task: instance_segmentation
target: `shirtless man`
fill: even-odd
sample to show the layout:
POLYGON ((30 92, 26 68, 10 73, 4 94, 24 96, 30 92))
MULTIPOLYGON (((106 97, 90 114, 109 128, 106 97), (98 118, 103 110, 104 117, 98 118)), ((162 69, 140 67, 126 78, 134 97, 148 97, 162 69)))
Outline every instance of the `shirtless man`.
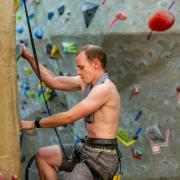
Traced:
MULTIPOLYGON (((63 153, 58 145, 48 147, 44 147, 39 150, 36 156, 36 163, 41 180, 57 180, 58 176, 56 170, 58 166, 61 170, 65 171, 62 176, 62 179, 69 180, 90 180, 97 179, 110 180, 116 172, 119 164, 118 158, 117 147, 116 132, 119 125, 120 109, 120 97, 115 85, 113 83, 108 77, 105 69, 106 65, 106 55, 100 46, 90 45, 86 45, 80 49, 76 56, 77 76, 72 77, 68 76, 59 76, 57 77, 43 66, 39 63, 42 80, 49 88, 66 91, 77 91, 79 90, 84 91, 85 97, 83 100, 69 110, 65 112, 58 113, 49 117, 41 119, 40 121, 26 121, 22 120, 20 123, 20 130, 26 130, 35 128, 53 128, 73 123, 78 120, 84 117, 85 126, 88 134, 83 141, 83 147, 81 150, 75 149, 72 160, 67 162, 63 158, 63 153)), ((31 65, 37 75, 37 68, 34 59, 26 47, 23 47, 23 56, 31 65)))

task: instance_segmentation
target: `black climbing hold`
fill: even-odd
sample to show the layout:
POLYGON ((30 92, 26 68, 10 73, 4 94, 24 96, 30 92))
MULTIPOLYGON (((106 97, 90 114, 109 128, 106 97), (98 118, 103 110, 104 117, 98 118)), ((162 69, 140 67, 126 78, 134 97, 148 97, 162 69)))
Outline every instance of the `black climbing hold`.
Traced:
POLYGON ((51 44, 47 44, 46 49, 46 53, 49 59, 50 57, 51 59, 51 55, 52 45, 51 44))
POLYGON ((89 2, 85 2, 83 5, 82 9, 84 16, 85 24, 87 28, 90 24, 95 14, 96 10, 97 10, 99 5, 94 3, 89 2))
POLYGON ((61 6, 57 9, 58 13, 60 16, 64 14, 65 8, 65 6, 63 5, 61 6))

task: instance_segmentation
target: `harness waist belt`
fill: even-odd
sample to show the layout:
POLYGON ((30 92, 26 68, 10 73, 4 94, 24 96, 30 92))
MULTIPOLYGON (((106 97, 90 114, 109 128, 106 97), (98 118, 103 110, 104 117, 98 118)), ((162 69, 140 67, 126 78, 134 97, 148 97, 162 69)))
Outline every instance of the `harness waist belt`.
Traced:
POLYGON ((117 152, 116 148, 108 147, 103 147, 103 146, 95 148, 94 146, 90 146, 86 145, 85 148, 85 149, 92 150, 96 152, 102 152, 102 151, 107 153, 116 154, 117 154, 117 152))
POLYGON ((90 146, 94 148, 103 148, 103 147, 107 149, 113 149, 117 148, 118 144, 117 139, 106 139, 94 138, 90 138, 84 137, 86 138, 82 139, 82 143, 83 143, 88 146, 90 146))

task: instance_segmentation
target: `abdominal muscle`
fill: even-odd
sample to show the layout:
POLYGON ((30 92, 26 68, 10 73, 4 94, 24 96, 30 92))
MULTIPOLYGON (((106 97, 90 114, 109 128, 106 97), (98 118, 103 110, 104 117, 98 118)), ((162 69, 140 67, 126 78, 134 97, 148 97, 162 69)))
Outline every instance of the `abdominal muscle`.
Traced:
POLYGON ((86 123, 85 121, 85 125, 88 133, 88 137, 93 138, 110 139, 114 139, 116 136, 117 129, 119 125, 119 116, 118 118, 115 112, 113 115, 109 114, 108 117, 98 116, 98 114, 93 116, 93 122, 91 123, 86 123))

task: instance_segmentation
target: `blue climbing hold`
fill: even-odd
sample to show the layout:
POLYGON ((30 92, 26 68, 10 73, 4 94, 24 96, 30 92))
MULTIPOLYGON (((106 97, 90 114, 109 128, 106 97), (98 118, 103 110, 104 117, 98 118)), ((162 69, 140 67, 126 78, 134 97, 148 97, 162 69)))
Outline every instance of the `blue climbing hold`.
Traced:
POLYGON ((141 134, 142 128, 138 128, 136 132, 133 136, 132 138, 136 140, 138 139, 140 132, 141 134))
POLYGON ((24 81, 23 84, 23 91, 25 96, 28 97, 27 93, 30 88, 29 89, 29 85, 27 81, 24 81))
POLYGON ((43 31, 41 27, 36 27, 34 30, 34 36, 38 39, 42 39, 43 35, 43 31))
POLYGON ((17 24, 16 31, 19 33, 23 33, 24 29, 22 25, 20 23, 18 26, 17 24))
POLYGON ((81 142, 81 137, 78 135, 77 134, 74 138, 76 144, 77 143, 81 142))
POLYGON ((54 14, 55 13, 51 11, 49 12, 48 13, 48 20, 51 20, 53 18, 54 14))
POLYGON ((34 17, 34 13, 32 13, 28 16, 30 20, 34 17))
POLYGON ((142 113, 141 109, 137 114, 134 119, 134 121, 138 121, 140 118, 142 114, 142 113))

